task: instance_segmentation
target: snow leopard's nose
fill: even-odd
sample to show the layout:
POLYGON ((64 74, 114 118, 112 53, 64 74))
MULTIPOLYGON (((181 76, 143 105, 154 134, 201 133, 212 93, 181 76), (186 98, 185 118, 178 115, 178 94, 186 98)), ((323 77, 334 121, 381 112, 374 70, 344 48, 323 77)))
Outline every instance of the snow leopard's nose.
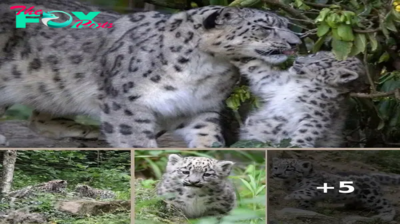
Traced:
POLYGON ((301 42, 301 40, 298 35, 297 35, 293 32, 289 30, 282 29, 277 32, 280 38, 284 39, 288 44, 292 46, 292 45, 296 46, 300 44, 301 42))
POLYGON ((196 180, 190 179, 187 181, 191 184, 196 184, 200 183, 200 180, 196 180))

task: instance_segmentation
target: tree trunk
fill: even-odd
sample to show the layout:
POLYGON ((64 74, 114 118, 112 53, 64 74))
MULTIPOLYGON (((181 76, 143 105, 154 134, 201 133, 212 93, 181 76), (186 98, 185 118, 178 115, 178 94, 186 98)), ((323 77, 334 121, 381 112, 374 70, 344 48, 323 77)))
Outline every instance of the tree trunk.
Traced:
POLYGON ((17 150, 6 150, 4 154, 3 161, 3 168, 1 184, 0 186, 1 190, 1 196, 10 192, 13 179, 14 172, 17 154, 17 150))

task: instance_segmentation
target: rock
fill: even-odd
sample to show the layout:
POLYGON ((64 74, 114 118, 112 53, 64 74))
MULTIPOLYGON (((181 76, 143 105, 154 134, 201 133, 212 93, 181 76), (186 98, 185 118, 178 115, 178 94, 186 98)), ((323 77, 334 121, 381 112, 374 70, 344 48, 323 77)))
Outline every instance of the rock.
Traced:
POLYGON ((120 211, 129 210, 131 209, 131 205, 130 201, 101 201, 81 200, 76 200, 72 201, 64 201, 60 202, 56 205, 56 209, 62 212, 69 213, 73 215, 88 215, 93 216, 100 215, 104 213, 114 213, 120 211))
MULTIPOLYGON (((42 136, 30 129, 27 121, 8 120, 0 122, 0 148, 43 148, 41 147, 50 148, 108 148, 110 147, 106 141, 101 139, 84 139, 74 138, 54 139, 42 136)), ((170 133, 166 133, 157 139, 158 144, 160 148, 187 148, 186 143, 182 140, 170 133)))
POLYGON ((332 219, 333 218, 316 212, 305 210, 294 208, 284 208, 276 212, 276 215, 278 220, 293 219, 301 218, 314 219, 324 219, 324 220, 328 219, 332 219))
POLYGON ((13 211, 6 215, 2 215, 0 220, 0 224, 40 224, 47 223, 46 217, 42 214, 38 213, 30 213, 28 209, 24 208, 14 211, 13 211))

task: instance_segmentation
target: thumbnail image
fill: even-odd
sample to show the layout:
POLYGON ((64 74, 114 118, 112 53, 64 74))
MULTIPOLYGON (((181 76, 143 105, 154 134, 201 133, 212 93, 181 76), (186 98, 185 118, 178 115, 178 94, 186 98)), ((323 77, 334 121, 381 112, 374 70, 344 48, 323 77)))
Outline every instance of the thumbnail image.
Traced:
POLYGON ((164 223, 195 224, 207 223, 212 224, 221 223, 225 224, 232 223, 242 223, 265 224, 266 206, 266 182, 265 151, 202 150, 198 151, 190 150, 186 151, 172 150, 135 150, 135 224, 158 224, 164 223))
POLYGON ((357 150, 353 151, 341 150, 308 151, 268 151, 268 195, 269 199, 268 216, 271 224, 289 223, 294 224, 317 224, 326 223, 339 224, 366 223, 379 224, 400 222, 400 194, 398 190, 400 186, 400 151, 394 150, 357 150))
POLYGON ((57 224, 96 224, 100 223, 119 224, 130 224, 131 197, 130 186, 130 176, 131 162, 130 151, 87 150, 83 151, 67 150, 0 150, 1 172, 0 219, 0 224, 26 224, 35 223, 42 224, 46 223, 57 224))

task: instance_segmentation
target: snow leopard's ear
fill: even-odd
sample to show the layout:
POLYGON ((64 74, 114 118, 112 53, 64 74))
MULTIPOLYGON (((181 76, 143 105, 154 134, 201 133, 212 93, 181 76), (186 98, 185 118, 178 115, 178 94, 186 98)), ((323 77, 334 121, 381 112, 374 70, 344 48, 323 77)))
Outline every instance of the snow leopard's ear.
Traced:
POLYGON ((232 170, 234 163, 235 162, 229 161, 219 161, 215 164, 214 169, 215 167, 216 171, 220 173, 224 176, 229 176, 232 170))
POLYGON ((239 15, 242 13, 240 8, 232 7, 225 7, 211 14, 203 21, 203 25, 206 30, 216 28, 217 26, 221 26, 229 24, 234 24, 239 22, 243 20, 243 18, 239 15))
POLYGON ((346 68, 339 68, 338 71, 338 77, 336 77, 336 82, 342 84, 348 83, 355 80, 359 77, 359 75, 358 73, 353 71, 346 68))
POLYGON ((168 165, 174 166, 175 165, 183 159, 182 157, 176 154, 170 154, 168 157, 168 165))

